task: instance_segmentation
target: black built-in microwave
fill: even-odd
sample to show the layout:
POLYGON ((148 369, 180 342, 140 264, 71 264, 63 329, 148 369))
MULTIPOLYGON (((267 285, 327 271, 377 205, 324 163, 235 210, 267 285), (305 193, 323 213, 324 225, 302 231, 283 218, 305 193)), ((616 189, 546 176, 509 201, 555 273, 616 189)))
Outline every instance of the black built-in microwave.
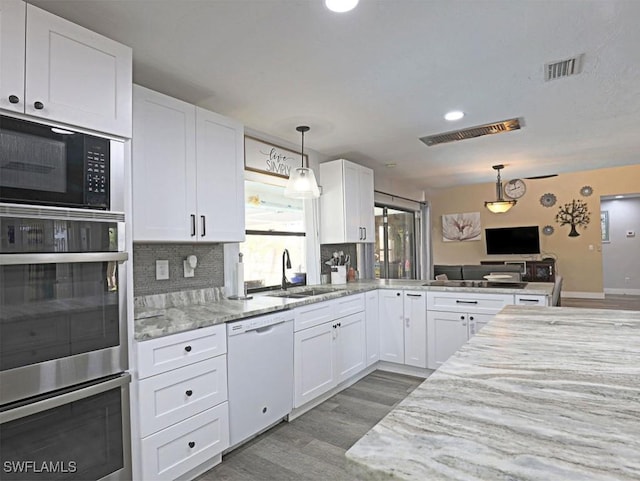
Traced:
POLYGON ((17 203, 106 210, 110 210, 110 140, 104 138, 6 116, 0 116, 0 202, 17 203))

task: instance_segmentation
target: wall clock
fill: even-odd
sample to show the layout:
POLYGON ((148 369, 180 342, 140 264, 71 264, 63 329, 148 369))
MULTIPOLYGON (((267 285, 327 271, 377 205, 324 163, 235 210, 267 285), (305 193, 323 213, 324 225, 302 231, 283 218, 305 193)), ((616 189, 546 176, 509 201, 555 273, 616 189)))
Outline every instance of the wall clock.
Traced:
POLYGON ((550 193, 546 193, 542 195, 540 199, 540 203, 545 207, 552 207, 556 202, 556 197, 554 194, 550 193))
POLYGON ((550 225, 545 225, 542 230, 543 234, 547 235, 552 235, 554 231, 554 227, 550 225))
POLYGON ((505 184, 504 189, 504 194, 508 197, 512 199, 517 199, 521 197, 525 194, 526 190, 526 185, 522 179, 512 179, 505 184))
POLYGON ((580 193, 581 195, 586 197, 590 196, 593 192, 593 188, 590 186, 586 185, 581 188, 580 193))

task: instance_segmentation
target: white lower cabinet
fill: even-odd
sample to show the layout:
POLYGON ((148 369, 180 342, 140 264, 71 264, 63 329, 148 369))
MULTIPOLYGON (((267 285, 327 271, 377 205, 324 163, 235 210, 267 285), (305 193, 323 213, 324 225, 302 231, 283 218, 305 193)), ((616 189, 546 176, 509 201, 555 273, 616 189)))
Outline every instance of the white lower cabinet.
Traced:
POLYGON ((409 291, 379 290, 379 297, 380 360, 424 368, 427 368, 427 339, 426 316, 426 292, 420 291, 409 291))
POLYGON ((294 326, 294 390, 294 407, 298 408, 327 392, 341 383, 366 368, 366 347, 364 294, 359 294, 317 304, 319 309, 311 310, 306 306, 297 309, 294 326), (319 324, 306 321, 312 316, 319 324), (344 314, 355 310, 361 311, 348 315, 344 314), (301 328, 308 325, 312 327, 301 328))
POLYGON ((428 369, 436 369, 458 350, 505 306, 514 303, 514 296, 510 294, 499 294, 465 293, 446 291, 432 291, 427 293, 427 317, 428 369))
POLYGON ((206 462, 226 449, 229 445, 228 402, 219 405, 160 431, 142 440, 142 472, 143 480, 172 480, 206 462))
POLYGON ((172 480, 213 459, 229 446, 229 419, 227 379, 226 332, 225 324, 205 328, 136 343, 138 374, 138 413, 140 429, 141 463, 142 479, 172 480))
POLYGON ((365 293, 365 304, 366 324, 365 328, 366 334, 366 365, 369 366, 376 362, 380 359, 380 329, 379 325, 378 298, 379 300, 378 290, 373 290, 365 293))
POLYGON ((487 314, 472 314, 460 312, 434 311, 427 311, 427 320, 428 332, 427 337, 429 340, 428 351, 429 353, 428 364, 429 369, 436 369, 458 350, 466 342, 482 328, 494 316, 487 314))

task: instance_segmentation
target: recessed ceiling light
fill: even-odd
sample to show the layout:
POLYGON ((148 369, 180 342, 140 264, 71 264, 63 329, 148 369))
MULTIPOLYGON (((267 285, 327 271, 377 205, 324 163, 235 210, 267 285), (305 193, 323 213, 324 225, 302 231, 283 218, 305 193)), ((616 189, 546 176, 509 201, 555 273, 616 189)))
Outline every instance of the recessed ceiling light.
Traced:
POLYGON ((624 198, 624 195, 616 195, 615 197, 616 199, 620 199, 624 198))
POLYGON ((389 163, 385 164, 385 167, 389 168, 393 168, 396 167, 397 164, 395 163, 389 163))
POLYGON ((332 11, 340 13, 347 12, 355 8, 360 0, 325 0, 325 4, 328 9, 332 11))
POLYGON ((458 120, 464 117, 464 112, 460 111, 451 111, 447 113, 446 113, 444 117, 445 119, 449 121, 453 121, 458 120))

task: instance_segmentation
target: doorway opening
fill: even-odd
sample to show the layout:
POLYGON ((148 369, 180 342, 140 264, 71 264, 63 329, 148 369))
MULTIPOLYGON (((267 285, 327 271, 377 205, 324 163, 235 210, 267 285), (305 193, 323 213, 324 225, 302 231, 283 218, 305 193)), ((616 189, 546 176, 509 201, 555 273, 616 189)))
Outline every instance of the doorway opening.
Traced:
POLYGON ((374 209, 375 219, 375 232, 374 273, 376 279, 417 279, 419 268, 416 253, 416 212, 383 205, 376 205, 374 209))

